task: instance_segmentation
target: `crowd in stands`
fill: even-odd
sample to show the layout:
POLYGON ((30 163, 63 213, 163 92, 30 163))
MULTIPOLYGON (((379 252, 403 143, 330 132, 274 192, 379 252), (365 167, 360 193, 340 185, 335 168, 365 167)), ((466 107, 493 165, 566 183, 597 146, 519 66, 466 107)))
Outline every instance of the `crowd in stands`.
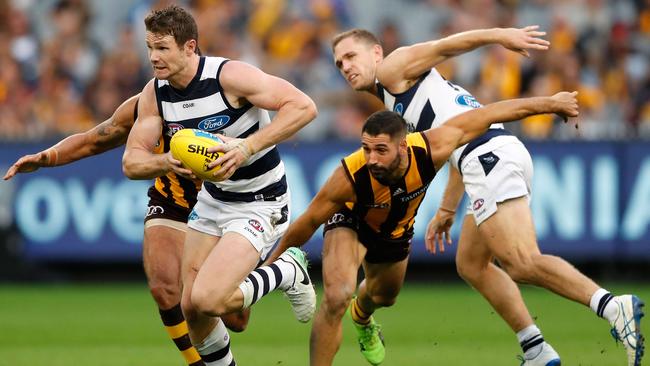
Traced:
MULTIPOLYGON (((650 137, 650 0, 356 0, 196 0, 175 2, 191 8, 199 28, 199 45, 204 54, 239 59, 257 65, 267 72, 286 78, 316 101, 320 114, 297 138, 303 140, 356 139, 364 118, 382 106, 370 96, 351 91, 333 65, 330 44, 331 37, 338 32, 356 26, 367 27, 380 37, 386 52, 406 44, 424 41, 475 28, 510 27, 539 24, 551 42, 550 51, 532 53, 528 59, 499 47, 488 47, 439 65, 438 69, 444 76, 466 88, 484 104, 502 99, 555 93, 561 90, 578 90, 582 109, 578 129, 564 128, 550 116, 532 117, 516 128, 519 135, 529 139, 562 139, 615 140, 650 137)), ((164 0, 143 0, 121 1, 130 5, 114 23, 107 22, 106 2, 99 6, 100 0, 46 0, 47 7, 37 0, 0 0, 0 141, 31 141, 56 138, 87 129, 109 117, 121 101, 139 92, 151 76, 144 40, 143 18, 150 10, 169 4, 164 0), (110 24, 94 32, 90 28, 98 24, 110 24)))

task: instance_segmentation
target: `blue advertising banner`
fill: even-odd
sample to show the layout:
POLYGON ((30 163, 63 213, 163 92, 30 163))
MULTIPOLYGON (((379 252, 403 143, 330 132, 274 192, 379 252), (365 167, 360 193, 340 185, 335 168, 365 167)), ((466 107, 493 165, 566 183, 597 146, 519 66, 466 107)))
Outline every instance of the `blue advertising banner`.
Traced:
MULTIPOLYGON (((533 185, 532 209, 541 250, 575 260, 650 260, 650 145, 642 143, 556 143, 526 143, 533 157, 535 173, 533 185)), ((122 148, 108 153, 54 169, 48 168, 29 174, 21 174, 11 180, 0 183, 0 226, 15 223, 23 240, 24 255, 31 260, 120 261, 140 261, 143 220, 150 181, 130 181, 123 176, 121 170, 122 148)), ((359 146, 353 143, 288 143, 281 146, 292 196, 292 215, 294 219, 306 209, 312 197, 344 156, 359 146)), ((452 261, 455 247, 440 255, 428 255, 424 249, 423 238, 426 225, 435 212, 447 180, 446 168, 434 180, 418 213, 412 260, 422 262, 452 261)), ((47 146, 39 144, 3 144, 0 148, 0 168, 3 173, 21 155, 36 152, 47 146)), ((319 258, 322 234, 320 229, 306 247, 315 261, 319 258)), ((457 240, 464 210, 460 210, 452 234, 457 240)))

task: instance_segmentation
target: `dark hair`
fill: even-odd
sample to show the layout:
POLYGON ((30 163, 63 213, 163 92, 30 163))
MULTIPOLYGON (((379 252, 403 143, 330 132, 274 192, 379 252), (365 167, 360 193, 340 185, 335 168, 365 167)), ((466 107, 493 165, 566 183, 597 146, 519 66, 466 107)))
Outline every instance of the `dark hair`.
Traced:
POLYGON ((367 30, 359 28, 354 28, 347 31, 340 33, 336 35, 332 38, 332 49, 334 49, 338 43, 347 38, 352 37, 358 40, 361 40, 369 44, 374 45, 380 45, 378 38, 374 34, 367 30))
POLYGON ((193 17, 184 9, 175 5, 171 5, 159 10, 152 11, 144 20, 147 31, 157 34, 164 35, 171 35, 175 40, 178 46, 181 47, 188 41, 194 39, 198 43, 195 52, 199 55, 198 42, 198 32, 196 23, 193 17))
POLYGON ((372 136, 377 136, 381 134, 387 134, 393 139, 396 137, 403 138, 407 132, 407 124, 403 117, 397 113, 386 110, 373 113, 366 121, 362 129, 362 133, 366 133, 372 136))

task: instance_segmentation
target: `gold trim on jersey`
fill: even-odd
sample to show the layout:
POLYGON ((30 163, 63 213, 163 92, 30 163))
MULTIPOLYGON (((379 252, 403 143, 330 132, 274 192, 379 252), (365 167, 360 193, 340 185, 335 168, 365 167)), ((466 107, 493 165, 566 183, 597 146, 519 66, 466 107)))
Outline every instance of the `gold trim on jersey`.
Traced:
POLYGON ((353 183, 357 199, 355 203, 349 202, 345 205, 351 210, 374 231, 387 238, 397 239, 412 231, 418 209, 423 200, 428 186, 435 176, 436 170, 430 156, 428 143, 425 137, 421 132, 406 135, 409 164, 405 174, 400 180, 389 186, 383 185, 373 177, 366 165, 366 161, 362 148, 342 159, 342 163, 347 174, 353 183))
MULTIPOLYGON (((181 177, 171 171, 164 176, 156 178, 154 185, 157 191, 166 198, 172 198, 175 204, 185 208, 191 208, 196 201, 196 197, 201 187, 201 181, 199 180, 194 181, 181 177)), ((159 141, 153 152, 156 154, 162 154, 169 150, 168 145, 170 141, 163 136, 161 136, 159 141)))

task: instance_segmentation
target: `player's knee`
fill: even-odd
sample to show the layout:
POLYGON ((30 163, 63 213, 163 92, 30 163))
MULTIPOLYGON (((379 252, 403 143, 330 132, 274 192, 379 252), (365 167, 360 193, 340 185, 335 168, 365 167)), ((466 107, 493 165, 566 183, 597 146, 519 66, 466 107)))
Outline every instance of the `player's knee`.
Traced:
POLYGON ((172 307, 179 303, 181 295, 181 291, 179 283, 175 283, 172 281, 156 280, 149 282, 150 293, 157 304, 159 308, 166 309, 172 307))
POLYGON ((456 258, 456 266, 457 272, 462 279, 468 282, 472 283, 476 277, 477 272, 475 268, 468 262, 464 260, 456 258))
POLYGON ((514 260, 500 261, 502 267, 515 282, 520 283, 533 283, 537 275, 536 273, 533 256, 521 256, 514 260))
POLYGON ((194 309, 200 313, 209 316, 219 316, 227 312, 224 299, 213 291, 209 291, 205 289, 195 287, 192 291, 191 300, 194 309))
POLYGON ((327 289, 324 291, 323 302, 323 307, 328 315, 338 317, 342 317, 346 310, 349 305, 353 295, 353 291, 349 290, 344 287, 339 287, 335 289, 327 289))

